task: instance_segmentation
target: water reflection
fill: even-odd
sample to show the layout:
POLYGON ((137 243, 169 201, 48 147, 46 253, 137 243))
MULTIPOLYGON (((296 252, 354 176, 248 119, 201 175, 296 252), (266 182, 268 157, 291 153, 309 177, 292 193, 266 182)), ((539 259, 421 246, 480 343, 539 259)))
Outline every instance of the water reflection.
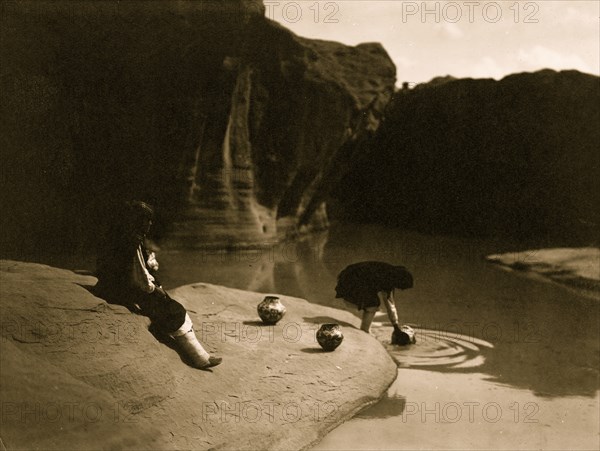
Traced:
MULTIPOLYGON (((340 225, 326 233, 310 236, 300 241, 254 251, 235 251, 228 253, 209 251, 162 251, 162 280, 168 288, 201 281, 267 293, 278 293, 304 298, 314 303, 345 309, 344 303, 333 296, 337 273, 348 264, 362 260, 382 260, 405 265, 415 277, 415 288, 398 294, 400 322, 418 324, 422 338, 411 350, 390 349, 400 366, 421 367, 436 371, 466 372, 475 371, 485 373, 495 382, 530 390, 541 396, 595 395, 599 387, 599 326, 597 302, 584 297, 570 289, 541 281, 531 280, 502 270, 484 261, 484 255, 518 250, 514 244, 497 241, 430 236, 373 226, 340 225), (434 340, 442 331, 453 332, 442 340, 434 340)), ((383 314, 383 330, 390 325, 383 314)), ((382 336, 382 341, 389 340, 389 336, 382 336)))
POLYGON ((436 369, 432 367, 442 367, 446 370, 474 369, 481 366, 485 363, 485 357, 482 353, 484 348, 493 349, 493 345, 487 341, 466 335, 456 334, 446 331, 423 329, 414 327, 416 334, 417 344, 409 346, 398 346, 392 345, 387 337, 391 337, 391 331, 386 328, 383 334, 379 330, 374 333, 384 345, 399 367, 407 368, 436 369))
POLYGON ((362 419, 366 420, 373 419, 381 419, 395 417, 402 415, 406 406, 406 397, 398 394, 393 394, 388 391, 377 403, 369 408, 362 411, 354 418, 357 419, 362 419))

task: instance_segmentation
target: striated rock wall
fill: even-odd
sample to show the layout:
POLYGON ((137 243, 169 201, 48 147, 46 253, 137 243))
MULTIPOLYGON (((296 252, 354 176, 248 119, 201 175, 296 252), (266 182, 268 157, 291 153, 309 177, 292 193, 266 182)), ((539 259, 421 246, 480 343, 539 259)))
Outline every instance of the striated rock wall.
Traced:
POLYGON ((0 248, 6 252, 17 253, 54 244, 60 249, 72 249, 97 233, 99 225, 108 219, 116 201, 136 197, 155 203, 159 212, 157 233, 172 244, 184 246, 219 246, 264 244, 296 231, 300 226, 321 227, 328 225, 323 199, 352 157, 359 143, 377 129, 384 107, 392 96, 396 69, 383 48, 376 43, 349 47, 336 43, 303 39, 265 18, 262 1, 133 2, 83 1, 29 2, 2 2, 2 131, 2 216, 0 248))
POLYGON ((354 168, 341 185, 337 193, 347 217, 357 220, 384 223, 427 232, 498 236, 576 240, 594 239, 600 229, 600 163, 597 146, 600 141, 600 78, 575 71, 543 71, 510 75, 501 80, 440 78, 411 90, 398 90, 388 108, 384 123, 362 157, 356 160, 354 168))

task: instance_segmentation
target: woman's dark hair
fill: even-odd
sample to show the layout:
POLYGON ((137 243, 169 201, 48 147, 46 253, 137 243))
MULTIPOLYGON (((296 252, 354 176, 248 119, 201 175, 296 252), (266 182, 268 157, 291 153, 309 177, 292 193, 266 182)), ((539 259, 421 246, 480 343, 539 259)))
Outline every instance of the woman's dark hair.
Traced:
POLYGON ((145 202, 137 200, 125 201, 119 222, 123 232, 127 236, 134 239, 136 242, 142 240, 146 232, 147 221, 152 220, 154 216, 154 210, 152 206, 145 202))
POLYGON ((137 200, 117 203, 106 216, 107 222, 106 229, 99 239, 97 253, 97 278, 110 285, 123 286, 127 285, 126 277, 128 277, 126 270, 133 260, 137 247, 143 242, 148 226, 148 221, 153 218, 154 210, 150 204, 137 200))
POLYGON ((127 214, 130 218, 139 219, 149 219, 151 220, 154 216, 154 209, 151 205, 147 203, 142 201, 135 200, 133 201, 129 201, 125 203, 127 214))

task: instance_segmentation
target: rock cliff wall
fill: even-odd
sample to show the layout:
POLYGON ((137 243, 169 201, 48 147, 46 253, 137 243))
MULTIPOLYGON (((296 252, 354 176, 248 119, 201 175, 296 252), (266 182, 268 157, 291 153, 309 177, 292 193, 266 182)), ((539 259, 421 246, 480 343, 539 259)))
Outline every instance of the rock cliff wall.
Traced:
POLYGON ((377 129, 384 107, 392 96, 396 69, 383 48, 376 43, 349 47, 336 43, 303 39, 265 18, 262 2, 237 0, 225 2, 122 2, 112 1, 2 2, 2 191, 0 198, 3 213, 1 248, 10 253, 26 252, 41 245, 72 249, 94 235, 120 199, 141 198, 157 204, 159 214, 156 232, 172 244, 184 246, 224 246, 265 244, 303 226, 320 227, 328 224, 323 201, 360 142, 377 129))
POLYGON ((337 192, 346 216, 356 220, 384 223, 434 233, 454 233, 470 235, 507 236, 514 238, 540 237, 588 240, 596 236, 600 227, 600 162, 597 145, 600 140, 600 81, 598 77, 573 71, 559 72, 544 70, 534 73, 513 74, 501 80, 440 78, 411 90, 401 90, 396 93, 386 113, 385 121, 337 192))

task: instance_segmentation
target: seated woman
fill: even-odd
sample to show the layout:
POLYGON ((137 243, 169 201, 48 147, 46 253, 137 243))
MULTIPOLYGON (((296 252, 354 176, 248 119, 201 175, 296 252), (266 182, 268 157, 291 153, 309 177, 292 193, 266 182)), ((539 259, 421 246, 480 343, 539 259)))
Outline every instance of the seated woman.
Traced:
POLYGON ((348 265, 338 276, 338 282, 336 288, 336 298, 341 298, 357 306, 359 310, 363 310, 361 325, 361 330, 370 333, 370 328, 375 315, 382 303, 386 307, 388 316, 394 328, 392 339, 392 344, 405 344, 414 343, 414 336, 406 325, 400 328, 394 296, 394 288, 403 289, 413 288, 413 276, 404 266, 395 266, 384 262, 368 261, 348 265))
POLYGON ((97 267, 98 282, 95 288, 96 293, 108 301, 126 306, 132 311, 149 317, 154 327, 163 334, 172 338, 192 367, 206 369, 220 364, 223 359, 210 356, 196 338, 191 319, 182 305, 171 298, 161 286, 156 277, 158 265, 153 252, 149 253, 145 245, 146 236, 152 224, 153 210, 149 204, 139 201, 127 202, 123 212, 119 214, 109 230, 98 252, 97 267))

